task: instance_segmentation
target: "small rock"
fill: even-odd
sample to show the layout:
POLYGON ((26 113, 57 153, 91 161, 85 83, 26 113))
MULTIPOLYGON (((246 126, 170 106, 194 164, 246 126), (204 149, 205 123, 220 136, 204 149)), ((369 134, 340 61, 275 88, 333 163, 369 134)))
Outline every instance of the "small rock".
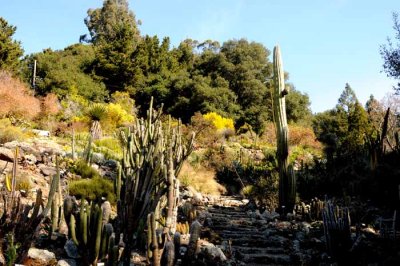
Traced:
POLYGON ((51 167, 45 166, 40 168, 42 174, 46 176, 54 176, 57 172, 55 167, 51 167))
POLYGON ((203 200, 203 197, 201 193, 198 192, 194 193, 194 194, 192 199, 194 204, 201 204, 203 200))
POLYGON ((291 223, 287 221, 280 221, 282 222, 278 222, 276 225, 276 227, 277 229, 286 230, 291 226, 291 223))
POLYGON ((98 164, 102 164, 105 160, 105 158, 103 154, 101 153, 93 152, 95 153, 92 153, 91 161, 94 163, 98 164))
POLYGON ((32 165, 36 164, 37 160, 36 156, 35 156, 31 154, 28 154, 24 156, 24 160, 27 164, 32 165))
POLYGON ((265 219, 271 221, 276 219, 280 217, 280 216, 277 212, 273 212, 271 213, 267 210, 266 210, 260 215, 265 219))
POLYGON ((79 253, 78 248, 75 243, 71 240, 67 240, 64 246, 64 250, 65 250, 68 256, 69 257, 75 259, 80 258, 80 257, 79 253))
POLYGON ((76 266, 78 265, 76 261, 73 259, 61 259, 63 260, 59 260, 57 264, 57 266, 76 266))
POLYGON ((55 255, 54 253, 47 250, 34 248, 30 248, 28 252, 28 257, 32 259, 43 261, 44 263, 48 263, 53 260, 55 260, 55 255))

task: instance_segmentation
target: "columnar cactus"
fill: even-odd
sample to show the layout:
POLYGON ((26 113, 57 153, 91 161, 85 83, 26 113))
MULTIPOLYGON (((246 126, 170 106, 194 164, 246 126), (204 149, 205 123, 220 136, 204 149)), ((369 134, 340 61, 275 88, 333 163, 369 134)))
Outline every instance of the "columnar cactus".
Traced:
POLYGON ((169 230, 173 231, 176 223, 172 216, 177 214, 175 208, 177 201, 177 177, 183 162, 191 152, 193 145, 193 139, 186 145, 183 143, 180 125, 173 129, 170 122, 166 128, 162 126, 161 117, 161 112, 156 112, 152 107, 152 99, 147 115, 147 119, 137 119, 135 124, 128 134, 121 133, 124 144, 124 154, 122 162, 121 181, 121 189, 119 189, 118 180, 116 183, 117 192, 120 191, 120 197, 118 213, 118 219, 120 227, 124 237, 125 247, 123 257, 124 265, 129 265, 131 251, 133 247, 133 236, 142 233, 137 231, 140 222, 145 221, 148 214, 155 211, 157 205, 162 197, 168 194, 169 202, 167 203, 168 209, 167 222, 169 230))
POLYGON ((288 166, 288 128, 286 114, 285 97, 288 93, 288 91, 285 87, 284 74, 279 46, 275 46, 274 50, 273 59, 274 81, 273 104, 273 110, 276 127, 277 145, 277 155, 279 170, 279 205, 281 212, 291 212, 294 208, 296 193, 296 186, 293 168, 288 166))
POLYGON ((154 212, 153 212, 148 215, 147 220, 147 258, 150 263, 151 261, 153 266, 160 266, 161 255, 164 247, 165 241, 166 236, 162 229, 158 229, 157 226, 154 212))
POLYGON ((67 197, 64 201, 64 210, 66 221, 68 222, 69 236, 72 241, 76 244, 83 259, 83 263, 86 265, 95 265, 99 259, 106 257, 107 253, 110 248, 110 238, 113 232, 113 228, 111 224, 108 223, 109 214, 102 211, 107 209, 106 205, 102 205, 93 203, 89 204, 83 199, 78 207, 76 202, 72 197, 67 197))
POLYGON ((352 246, 351 237, 351 230, 350 226, 351 224, 349 210, 346 208, 340 208, 337 206, 335 207, 331 202, 327 202, 322 212, 323 222, 327 248, 329 254, 338 261, 339 265, 344 265, 351 247, 352 246))
POLYGON ((197 220, 193 222, 190 227, 190 236, 187 253, 186 255, 188 259, 193 259, 196 253, 197 245, 198 241, 200 237, 201 229, 201 225, 197 220))
POLYGON ((20 263, 22 258, 26 256, 34 238, 33 237, 39 226, 45 218, 51 208, 53 199, 59 184, 59 175, 56 175, 52 180, 48 196, 48 202, 45 208, 43 209, 43 202, 41 189, 37 190, 36 201, 30 205, 21 203, 20 193, 16 189, 16 176, 17 170, 18 148, 17 148, 14 155, 12 177, 6 185, 8 189, 0 191, 0 209, 2 212, 0 215, 0 264, 2 265, 6 263, 3 253, 4 250, 7 250, 7 242, 4 241, 7 235, 12 235, 16 244, 20 246, 17 250, 16 258, 16 262, 20 263), (40 212, 41 207, 43 212, 40 212))

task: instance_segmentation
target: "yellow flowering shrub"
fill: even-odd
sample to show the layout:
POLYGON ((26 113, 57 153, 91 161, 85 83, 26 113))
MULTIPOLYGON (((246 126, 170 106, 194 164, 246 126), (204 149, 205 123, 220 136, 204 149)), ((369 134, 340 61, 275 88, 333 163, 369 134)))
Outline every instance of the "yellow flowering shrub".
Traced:
POLYGON ((128 113, 120 104, 110 103, 106 105, 107 113, 107 118, 103 121, 102 125, 107 129, 105 130, 111 131, 118 127, 122 126, 128 123, 130 123, 134 121, 134 117, 133 115, 128 113))
POLYGON ((203 116, 206 120, 211 121, 218 131, 228 129, 234 130, 234 122, 233 120, 229 118, 225 118, 221 116, 215 112, 210 112, 208 113, 203 115, 203 116))

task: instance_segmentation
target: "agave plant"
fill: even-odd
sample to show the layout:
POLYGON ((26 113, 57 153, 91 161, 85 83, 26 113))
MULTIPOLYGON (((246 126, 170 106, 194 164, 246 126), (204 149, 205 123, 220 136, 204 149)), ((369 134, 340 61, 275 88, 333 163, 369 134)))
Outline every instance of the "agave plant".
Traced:
POLYGON ((106 118, 107 116, 107 111, 106 107, 102 104, 99 103, 95 103, 90 106, 87 111, 86 115, 87 115, 91 122, 90 135, 91 133, 92 140, 96 140, 101 138, 102 136, 102 130, 101 126, 100 121, 106 118))

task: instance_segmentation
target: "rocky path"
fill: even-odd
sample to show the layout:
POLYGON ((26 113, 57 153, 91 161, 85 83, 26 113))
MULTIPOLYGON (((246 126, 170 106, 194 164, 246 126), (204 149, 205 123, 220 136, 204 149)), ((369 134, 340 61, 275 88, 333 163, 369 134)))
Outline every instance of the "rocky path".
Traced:
POLYGON ((204 229, 209 235, 210 241, 217 245, 238 265, 298 265, 302 264, 309 265, 315 256, 319 257, 318 251, 323 245, 320 239, 312 236, 316 231, 320 235, 320 227, 314 229, 309 223, 292 221, 279 221, 277 213, 271 213, 267 212, 261 213, 257 210, 253 211, 246 208, 245 202, 236 198, 228 197, 222 197, 220 201, 206 208, 207 213, 207 217, 204 223, 204 229))

